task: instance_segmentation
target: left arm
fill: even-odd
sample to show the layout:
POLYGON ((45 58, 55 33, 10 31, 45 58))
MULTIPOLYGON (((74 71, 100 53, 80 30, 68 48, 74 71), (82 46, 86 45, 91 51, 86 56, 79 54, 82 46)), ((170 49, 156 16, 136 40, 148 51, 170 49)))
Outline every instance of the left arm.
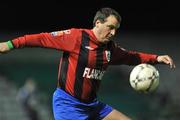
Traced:
POLYGON ((114 44, 112 51, 112 55, 110 64, 113 65, 119 64, 134 65, 141 64, 141 63, 158 64, 162 63, 165 64, 169 64, 170 66, 170 68, 175 68, 175 65, 171 57, 167 55, 159 55, 159 56, 155 54, 150 54, 139 52, 132 51, 128 51, 120 47, 115 44, 114 44))
POLYGON ((111 61, 110 64, 113 65, 118 65, 122 64, 131 65, 135 65, 143 63, 156 64, 158 63, 157 58, 158 56, 154 54, 149 54, 140 52, 132 51, 128 51, 121 48, 115 48, 113 52, 112 53, 111 61))

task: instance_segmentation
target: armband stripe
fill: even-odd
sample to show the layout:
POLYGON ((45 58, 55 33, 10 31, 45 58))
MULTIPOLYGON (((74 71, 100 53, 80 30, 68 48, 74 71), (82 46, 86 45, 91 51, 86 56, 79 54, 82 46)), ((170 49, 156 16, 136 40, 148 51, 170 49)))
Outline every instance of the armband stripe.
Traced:
POLYGON ((8 45, 9 49, 13 49, 14 47, 11 41, 7 41, 6 44, 8 45))

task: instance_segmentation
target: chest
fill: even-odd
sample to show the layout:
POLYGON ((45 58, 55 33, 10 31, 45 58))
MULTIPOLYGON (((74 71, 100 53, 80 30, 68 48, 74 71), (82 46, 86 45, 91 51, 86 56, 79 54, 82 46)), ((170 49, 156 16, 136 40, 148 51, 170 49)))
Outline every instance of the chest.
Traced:
POLYGON ((83 67, 85 64, 85 66, 94 68, 101 69, 103 68, 104 69, 107 67, 110 60, 111 52, 105 48, 99 47, 85 46, 81 46, 79 53, 77 54, 78 62, 79 60, 83 67))

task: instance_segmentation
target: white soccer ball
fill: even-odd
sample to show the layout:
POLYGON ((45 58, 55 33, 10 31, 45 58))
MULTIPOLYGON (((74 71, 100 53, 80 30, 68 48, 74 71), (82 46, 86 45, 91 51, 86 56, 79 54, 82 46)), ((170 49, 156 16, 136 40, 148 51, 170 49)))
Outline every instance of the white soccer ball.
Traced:
POLYGON ((153 66, 149 64, 147 64, 143 63, 145 64, 140 64, 134 67, 130 74, 130 79, 129 77, 130 84, 134 90, 147 93, 150 92, 155 91, 159 84, 159 76, 160 78, 158 70, 153 66))

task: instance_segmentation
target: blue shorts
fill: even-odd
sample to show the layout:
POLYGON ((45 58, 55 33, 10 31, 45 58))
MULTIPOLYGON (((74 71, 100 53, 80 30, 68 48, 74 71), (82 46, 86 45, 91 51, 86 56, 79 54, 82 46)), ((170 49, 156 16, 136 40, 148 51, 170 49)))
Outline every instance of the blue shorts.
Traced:
POLYGON ((54 119, 57 120, 100 120, 104 118, 106 116, 112 111, 112 107, 97 100, 92 101, 94 102, 88 103, 80 102, 80 101, 67 93, 61 89, 57 88, 53 95, 53 109, 54 119))

